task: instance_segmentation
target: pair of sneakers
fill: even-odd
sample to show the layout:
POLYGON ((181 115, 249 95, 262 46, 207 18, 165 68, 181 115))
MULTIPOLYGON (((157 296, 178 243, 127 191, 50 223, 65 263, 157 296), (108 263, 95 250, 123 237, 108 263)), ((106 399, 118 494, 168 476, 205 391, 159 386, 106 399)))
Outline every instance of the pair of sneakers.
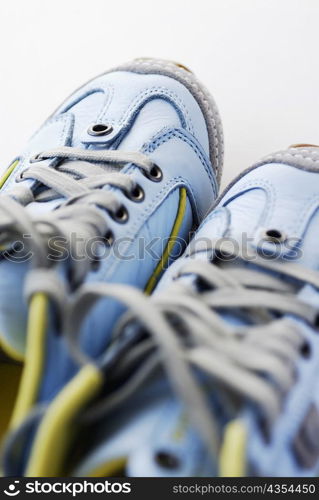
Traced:
POLYGON ((300 145, 267 157, 237 178, 216 201, 222 165, 223 146, 221 123, 212 98, 189 70, 171 62, 139 59, 95 79, 73 94, 33 137, 23 155, 14 161, 3 178, 0 205, 2 260, 0 264, 0 313, 2 390, 6 408, 1 421, 5 437, 1 464, 5 475, 48 476, 52 475, 97 476, 125 474, 133 476, 260 475, 316 475, 319 468, 319 397, 317 393, 318 286, 316 245, 318 148, 300 145), (196 230, 182 257, 177 258, 196 230))

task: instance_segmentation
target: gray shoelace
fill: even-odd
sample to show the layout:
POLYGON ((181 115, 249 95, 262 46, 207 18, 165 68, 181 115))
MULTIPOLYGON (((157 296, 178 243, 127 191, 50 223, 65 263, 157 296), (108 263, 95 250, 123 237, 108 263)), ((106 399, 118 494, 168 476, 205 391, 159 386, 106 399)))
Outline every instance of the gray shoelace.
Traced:
MULTIPOLYGON (((107 211, 114 218, 127 217, 127 213, 121 204, 114 189, 97 189, 106 186, 119 189, 134 201, 134 191, 141 189, 128 174, 120 172, 124 165, 132 163, 152 180, 156 180, 152 174, 153 170, 160 171, 148 156, 138 152, 128 152, 117 150, 85 150, 69 147, 64 147, 37 154, 37 161, 54 158, 62 162, 59 167, 33 165, 21 174, 22 179, 34 179, 47 188, 35 195, 30 186, 22 183, 10 192, 10 196, 5 195, 0 198, 1 230, 0 245, 9 247, 15 241, 28 236, 26 242, 33 252, 33 260, 35 267, 49 267, 47 241, 53 237, 62 237, 70 254, 85 255, 85 245, 89 238, 98 236, 110 242, 112 238, 108 227, 107 218, 103 216, 103 211, 107 211), (32 201, 46 201, 61 196, 68 197, 67 202, 49 214, 37 217, 30 216, 22 205, 32 201), (81 235, 81 241, 70 238, 71 233, 81 235)), ((86 258, 73 262, 74 281, 78 283, 82 280, 91 264, 86 258)))
MULTIPOLYGON (((138 324, 149 335, 140 344, 132 345, 130 351, 113 366, 113 377, 116 371, 121 375, 140 358, 140 366, 118 389, 95 407, 89 410, 85 418, 89 421, 108 413, 130 396, 144 383, 159 364, 164 366, 175 389, 185 403, 192 418, 207 445, 216 456, 220 443, 218 420, 209 408, 203 390, 191 367, 199 369, 212 378, 216 387, 228 388, 230 394, 242 401, 249 401, 259 408, 269 428, 281 411, 283 399, 295 382, 295 368, 305 342, 303 334, 291 320, 290 315, 314 325, 318 314, 316 308, 302 301, 295 292, 306 283, 319 288, 319 273, 302 268, 293 262, 271 261, 256 255, 253 268, 245 266, 245 257, 241 252, 234 262, 225 264, 221 267, 215 263, 189 260, 178 275, 194 275, 205 283, 206 289, 201 292, 179 280, 172 283, 166 291, 147 299, 141 292, 130 287, 108 284, 85 284, 78 294, 68 317, 67 332, 71 353, 81 366, 92 361, 80 350, 78 338, 81 324, 98 299, 112 297, 125 304, 129 310, 116 329, 114 342, 124 334, 127 323, 138 324), (234 326, 223 317, 221 313, 240 317, 243 313, 249 325, 242 327, 234 326), (270 274, 260 273, 260 268, 274 272, 270 274), (277 277, 279 273, 289 279, 285 281, 277 277)), ((95 361, 103 369, 103 361, 95 361)))
POLYGON ((90 150, 66 146, 39 153, 34 156, 29 167, 22 171, 17 179, 18 184, 10 193, 12 197, 24 205, 33 201, 47 201, 59 197, 71 198, 85 194, 91 189, 101 187, 108 183, 122 189, 132 189, 132 184, 122 174, 115 177, 109 172, 116 172, 128 163, 133 163, 149 173, 154 165, 147 156, 138 152, 127 152, 119 150, 90 150), (32 188, 22 181, 31 180, 36 181, 46 189, 40 191, 32 188), (54 160, 51 165, 41 165, 42 160, 54 160))

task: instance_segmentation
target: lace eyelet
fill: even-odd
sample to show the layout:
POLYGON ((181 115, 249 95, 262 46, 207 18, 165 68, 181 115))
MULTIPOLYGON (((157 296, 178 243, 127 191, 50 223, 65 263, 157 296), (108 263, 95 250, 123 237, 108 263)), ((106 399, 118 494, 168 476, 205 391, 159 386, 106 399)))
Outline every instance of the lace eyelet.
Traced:
POLYGON ((170 452, 164 450, 162 451, 158 451, 155 455, 155 461, 160 467, 171 470, 178 469, 180 465, 180 461, 179 458, 174 455, 170 452))
POLYGON ((195 285, 198 292, 201 293, 208 291, 212 291, 215 289, 211 285, 200 276, 197 276, 195 280, 195 285))
POLYGON ((264 231, 262 237, 265 240, 276 244, 284 242, 287 238, 285 234, 280 230, 273 228, 264 231))
POLYGON ((145 196, 144 190, 137 184, 136 185, 128 194, 129 199, 130 199, 135 202, 141 202, 144 200, 145 196))
POLYGON ((156 182, 160 182, 163 178, 163 173, 159 166, 158 166, 155 164, 154 164, 150 171, 146 173, 146 175, 151 181, 156 182))
POLYGON ((303 357, 308 359, 311 356, 312 350, 310 343, 307 341, 305 341, 300 348, 300 352, 303 357))
POLYGON ((122 224, 127 222, 129 218, 128 212, 124 206, 122 204, 112 215, 113 219, 117 222, 122 224))
POLYGON ((103 124, 92 124, 94 125, 90 125, 87 131, 89 135, 94 136, 101 136, 108 135, 113 131, 113 127, 111 125, 103 124))
POLYGON ((99 259, 95 259, 91 261, 91 270, 94 272, 100 271, 99 270, 101 266, 101 260, 99 259))

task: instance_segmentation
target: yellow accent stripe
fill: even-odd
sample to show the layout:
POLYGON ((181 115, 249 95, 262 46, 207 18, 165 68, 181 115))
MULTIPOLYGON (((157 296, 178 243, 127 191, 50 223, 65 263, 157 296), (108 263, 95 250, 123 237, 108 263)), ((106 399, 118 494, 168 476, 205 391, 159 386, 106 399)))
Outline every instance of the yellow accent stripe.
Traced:
POLYGON ((150 295, 155 287, 160 276, 166 266, 170 256, 172 252, 181 228, 183 221, 186 209, 187 203, 187 193, 186 188, 181 188, 180 193, 179 204, 176 218, 166 247, 161 258, 147 284, 144 291, 148 295, 150 295))
POLYGON ((96 366, 88 364, 80 370, 76 376, 67 384, 53 401, 49 407, 40 425, 36 435, 25 475, 28 477, 56 477, 61 475, 61 470, 67 449, 73 434, 74 428, 74 418, 78 413, 98 392, 102 386, 103 382, 103 376, 96 366))
MULTIPOLYGON (((72 421, 80 409, 98 392, 103 382, 102 374, 92 365, 87 365, 63 388, 58 396, 54 399, 41 423, 33 444, 26 475, 30 477, 53 476, 59 475, 65 454, 70 438, 72 421)), ((47 297, 42 294, 38 294, 31 299, 28 329, 28 340, 26 358, 28 362, 24 373, 17 405, 11 425, 15 427, 25 415, 35 399, 42 370, 47 309, 47 297), (31 346, 35 351, 32 356, 31 346), (32 364, 30 367, 30 359, 32 359, 32 364)), ((176 241, 185 215, 187 200, 187 193, 185 188, 181 188, 178 211, 169 240, 160 261, 157 266, 146 287, 145 292, 150 294, 156 284, 157 280, 167 263, 176 241)), ((110 473, 118 467, 117 460, 114 465, 104 464, 104 472, 110 473)), ((94 473, 101 473, 100 469, 94 473)), ((124 460, 121 459, 121 467, 124 460)))
POLYGON ((246 454, 247 432, 242 420, 232 420, 226 427, 222 446, 219 459, 219 477, 244 477, 246 472, 246 454))
MULTIPOLYGON (((0 179, 0 190, 4 185, 5 183, 12 173, 19 163, 19 160, 17 160, 11 164, 7 169, 4 174, 0 179)), ((6 246, 0 246, 0 251, 2 251, 6 250, 6 246)))
POLYGON ((45 339, 47 326, 48 304, 48 297, 43 293, 37 293, 32 297, 29 309, 29 313, 27 331, 27 342, 25 360, 25 365, 23 370, 22 377, 18 394, 10 425, 11 430, 16 428, 24 418, 36 400, 39 386, 41 378, 45 354, 45 339))
POLYGON ((16 160, 11 164, 5 172, 3 176, 0 179, 0 189, 2 188, 5 183, 19 163, 19 160, 16 160))
MULTIPOLYGON (((103 383, 103 376, 94 365, 87 365, 64 387, 49 407, 40 425, 34 441, 26 473, 28 477, 56 476, 61 475, 64 457, 72 435, 72 422, 78 413, 99 391, 103 383)), ((186 210, 187 200, 187 193, 185 188, 181 188, 178 211, 169 240, 161 259, 146 287, 145 292, 150 294, 156 283, 157 279, 164 268, 172 251, 181 227, 186 210)), ((93 474, 111 474, 124 466, 124 458, 103 465, 91 473, 93 474)))
POLYGON ((127 457, 119 457, 99 465, 85 476, 89 477, 104 477, 119 476, 125 468, 127 463, 127 457))

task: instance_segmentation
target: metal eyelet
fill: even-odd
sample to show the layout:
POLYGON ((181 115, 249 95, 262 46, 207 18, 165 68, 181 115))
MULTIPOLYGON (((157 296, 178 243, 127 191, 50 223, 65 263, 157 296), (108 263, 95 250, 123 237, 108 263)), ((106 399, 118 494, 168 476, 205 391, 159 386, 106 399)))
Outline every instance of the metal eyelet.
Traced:
POLYGON ((162 451, 158 451, 155 455, 155 460, 158 465, 163 468, 171 470, 179 468, 180 464, 180 462, 179 458, 174 455, 170 452, 164 450, 162 451))
POLYGON ((300 352, 303 357, 306 358, 310 358, 312 353, 312 349, 310 344, 309 342, 305 340, 305 341, 300 348, 300 352))
POLYGON ((113 127, 111 125, 103 124, 92 124, 94 125, 90 125, 87 131, 89 135, 94 136, 101 136, 108 135, 113 131, 113 127))
POLYGON ((144 190, 137 184, 136 185, 128 194, 129 199, 130 199, 135 202, 141 202, 144 200, 145 196, 144 190))
POLYGON ((91 261, 91 270, 94 272, 100 271, 99 270, 101 266, 101 260, 97 258, 91 261))
POLYGON ((122 204, 112 215, 113 219, 117 222, 122 224, 127 222, 129 218, 128 212, 124 206, 122 204))
POLYGON ((262 238, 267 241, 278 244, 283 242, 286 241, 287 237, 286 236, 281 230, 275 229, 268 229, 263 232, 262 238))
POLYGON ((154 164, 150 171, 146 173, 146 176, 151 180, 154 182, 160 182, 163 178, 163 173, 161 169, 155 164, 154 164))

